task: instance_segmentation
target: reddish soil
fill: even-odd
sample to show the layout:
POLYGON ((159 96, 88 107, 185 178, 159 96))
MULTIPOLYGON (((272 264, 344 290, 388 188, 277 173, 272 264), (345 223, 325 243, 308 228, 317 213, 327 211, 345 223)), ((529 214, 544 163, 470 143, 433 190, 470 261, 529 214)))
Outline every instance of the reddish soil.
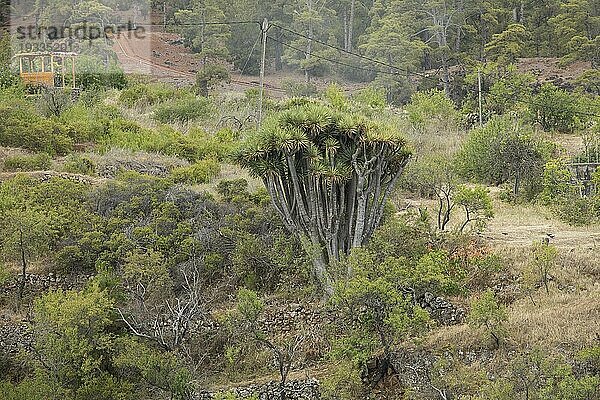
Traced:
MULTIPOLYGON (((194 82, 196 73, 201 67, 201 63, 197 56, 184 46, 181 37, 177 34, 153 31, 155 32, 147 32, 151 40, 140 45, 124 35, 114 38, 113 49, 116 53, 119 61, 127 74, 136 74, 151 75, 152 79, 166 82, 182 86, 188 85, 194 82)), ((296 72, 268 72, 265 78, 265 87, 269 95, 276 97, 281 97, 285 95, 284 85, 286 81, 303 81, 304 77, 296 72)), ((244 91, 251 87, 259 88, 259 76, 240 75, 238 71, 231 71, 231 84, 226 88, 233 91, 244 91)), ((355 92, 364 88, 366 84, 345 82, 343 86, 346 92, 355 92)), ((316 78, 312 82, 321 90, 335 80, 316 78)))
POLYGON ((575 81, 579 77, 585 72, 592 69, 591 63, 580 61, 567 65, 561 65, 561 60, 558 58, 540 58, 525 58, 519 59, 517 65, 520 72, 533 74, 537 79, 539 83, 544 83, 551 82, 559 86, 571 86, 575 81))
MULTIPOLYGON (((190 85, 195 81, 196 73, 202 65, 197 56, 184 47, 180 36, 172 33, 158 32, 146 32, 151 36, 150 41, 140 45, 125 35, 114 38, 113 48, 125 72, 129 74, 136 74, 151 75, 154 79, 171 83, 181 86, 190 85)), ((259 78, 250 76, 240 76, 232 72, 230 90, 243 91, 251 87, 259 87, 259 78)), ((280 87, 267 80, 264 87, 274 95, 282 95, 286 92, 280 87)))

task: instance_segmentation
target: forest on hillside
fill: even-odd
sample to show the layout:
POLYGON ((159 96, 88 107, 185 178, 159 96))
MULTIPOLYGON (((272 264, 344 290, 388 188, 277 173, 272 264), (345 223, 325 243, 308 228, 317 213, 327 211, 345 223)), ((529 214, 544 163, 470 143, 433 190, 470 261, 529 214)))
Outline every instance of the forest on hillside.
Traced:
POLYGON ((593 0, 414 1, 410 0, 182 0, 141 2, 106 0, 0 0, 0 231, 0 400, 600 400, 600 3, 593 0), (35 27, 31 34, 48 48, 73 49, 73 38, 45 37, 51 26, 97 28, 106 35, 79 38, 75 52, 25 52, 18 25, 35 27), (148 33, 144 55, 106 27, 148 33), (257 79, 265 53, 265 81, 257 79))
MULTIPOLYGON (((501 74, 519 58, 548 57, 560 58, 564 66, 577 61, 587 62, 594 69, 598 67, 600 59, 600 4, 592 0, 551 1, 523 0, 490 1, 468 0, 446 1, 379 0, 371 1, 345 0, 320 0, 263 2, 207 0, 203 1, 153 1, 148 4, 141 2, 138 8, 155 27, 180 34, 185 44, 204 64, 227 63, 243 73, 258 74, 261 62, 261 25, 264 18, 268 20, 267 68, 272 71, 291 69, 303 73, 308 83, 314 77, 332 76, 339 79, 357 82, 372 82, 386 90, 388 102, 405 103, 415 90, 440 86, 456 101, 461 102, 477 89, 470 75, 480 69, 491 75, 501 74)), ((64 7, 62 0, 30 1, 24 11, 42 26, 53 21, 100 21, 104 24, 124 22, 118 11, 136 3, 126 2, 94 1, 76 2, 74 7, 64 7)), ((582 77, 583 85, 594 91, 598 80, 595 70, 582 77)))

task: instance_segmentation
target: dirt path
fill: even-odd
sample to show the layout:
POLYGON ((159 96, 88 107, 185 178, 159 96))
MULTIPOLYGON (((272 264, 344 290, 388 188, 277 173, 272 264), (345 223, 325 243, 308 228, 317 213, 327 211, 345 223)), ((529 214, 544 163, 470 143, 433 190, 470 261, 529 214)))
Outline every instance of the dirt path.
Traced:
POLYGON ((542 206, 532 205, 512 205, 496 200, 494 203, 495 217, 488 225, 486 231, 481 235, 494 246, 514 248, 528 247, 535 241, 540 241, 547 238, 558 247, 567 249, 584 248, 591 249, 600 248, 600 226, 596 225, 584 226, 571 226, 561 221, 546 208, 542 206))
MULTIPOLYGON (((196 57, 180 44, 173 44, 178 42, 178 36, 160 32, 149 32, 152 36, 150 49, 145 48, 141 49, 137 46, 125 34, 114 38, 113 48, 125 72, 129 74, 142 73, 151 75, 159 80, 181 85, 189 85, 195 82, 196 73, 201 66, 196 57)), ((230 89, 242 91, 251 88, 257 88, 261 85, 256 77, 237 76, 231 79, 230 89)), ((282 96, 286 93, 284 89, 265 82, 266 90, 277 96, 282 96)))

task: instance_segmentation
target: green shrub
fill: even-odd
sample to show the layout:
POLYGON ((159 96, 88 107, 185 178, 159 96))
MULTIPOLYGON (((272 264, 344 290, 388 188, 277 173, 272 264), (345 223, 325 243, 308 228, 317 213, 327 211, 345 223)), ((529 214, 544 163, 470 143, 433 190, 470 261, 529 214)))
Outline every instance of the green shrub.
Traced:
POLYGON ((120 121, 111 128, 111 129, 108 137, 100 141, 106 149, 113 147, 135 151, 143 150, 150 152, 159 152, 167 154, 171 154, 169 147, 174 143, 185 140, 185 136, 179 132, 169 127, 162 127, 156 130, 143 128, 133 122, 127 121, 120 121))
POLYGON ((64 172, 77 174, 90 175, 94 175, 96 166, 94 162, 90 158, 76 154, 70 154, 65 160, 65 162, 62 168, 64 172))
POLYGON ((471 305, 471 310, 468 318, 468 322, 471 327, 484 329, 494 340, 497 348, 501 340, 507 333, 505 326, 508 316, 507 312, 505 307, 497 302, 496 296, 492 290, 487 290, 478 298, 473 301, 471 305))
POLYGON ((207 97, 211 89, 222 82, 226 82, 230 81, 230 75, 228 70, 225 66, 217 64, 206 64, 198 72, 196 78, 196 89, 201 96, 207 97))
POLYGON ((543 178, 543 190, 540 196, 541 202, 548 207, 564 221, 573 225, 585 225, 596 222, 600 216, 600 196, 597 194, 586 198, 581 195, 584 189, 582 185, 577 185, 572 183, 572 174, 562 160, 555 159, 549 161, 545 166, 543 178))
POLYGON ((52 118, 44 118, 36 113, 34 109, 30 103, 20 99, 14 98, 8 92, 7 97, 0 98, 0 114, 2 117, 2 122, 0 125, 0 145, 8 147, 19 147, 34 151, 40 151, 47 152, 51 154, 66 154, 71 150, 74 142, 70 135, 69 129, 57 120, 52 118))
POLYGON ((352 97, 356 107, 363 113, 369 116, 374 116, 383 112, 387 104, 386 96, 384 91, 372 86, 369 86, 352 97))
POLYGON ((31 123, 25 123, 20 126, 4 126, 4 132, 0 127, 0 144, 4 146, 13 147, 21 147, 30 150, 47 152, 51 154, 66 154, 72 149, 74 142, 69 136, 64 126, 55 121, 48 119, 38 119, 31 123))
POLYGON ((409 289, 417 298, 422 296, 427 292, 438 294, 459 294, 463 289, 465 273, 459 265, 450 259, 448 255, 440 251, 433 251, 420 258, 416 263, 412 263, 403 258, 390 258, 383 263, 383 270, 398 271, 397 279, 401 286, 409 289))
POLYGON ((323 399, 328 400, 341 400, 364 399, 364 388, 362 383, 360 370, 352 363, 347 361, 343 361, 335 366, 334 372, 326 377, 322 383, 323 399))
POLYGON ((64 111, 61 115, 59 119, 68 129, 69 135, 76 143, 91 142, 95 142, 108 133, 109 128, 111 121, 108 114, 108 110, 101 108, 97 110, 80 105, 76 105, 64 111))
POLYGON ((220 166, 217 160, 211 159, 199 161, 192 165, 187 167, 182 167, 174 169, 171 174, 172 178, 176 183, 193 184, 200 184, 209 182, 220 173, 220 166))
POLYGON ((19 81, 18 76, 11 71, 10 69, 0 65, 0 88, 9 88, 18 85, 19 81))
POLYGON ((549 144, 543 140, 535 138, 530 129, 524 128, 518 123, 507 117, 495 117, 482 127, 473 129, 457 155, 456 164, 458 172, 465 178, 480 182, 498 185, 512 181, 514 196, 518 195, 521 188, 524 184, 530 195, 539 190, 539 181, 546 157, 549 152, 549 144))
MULTIPOLYGON (((216 400, 241 400, 241 397, 236 394, 235 392, 231 391, 228 391, 224 392, 217 392, 214 398, 216 400)), ((253 395, 250 397, 244 397, 245 400, 258 400, 258 395, 253 395)))
POLYGON ((168 126, 163 126, 156 130, 144 129, 135 124, 125 122, 121 122, 111 129, 109 136, 101 141, 104 150, 115 147, 135 151, 157 152, 167 155, 183 158, 193 162, 210 157, 222 160, 230 154, 234 141, 228 131, 221 131, 214 135, 210 135, 203 131, 194 128, 186 135, 168 126))
POLYGON ((484 254, 482 255, 476 255, 473 257, 466 257, 465 263, 466 265, 466 285, 470 290, 474 290, 487 287, 497 274, 507 270, 507 266, 499 256, 494 254, 484 254))
POLYGON ((213 109, 212 102, 206 98, 185 97, 174 101, 161 104, 156 107, 152 118, 162 123, 183 123, 206 118, 212 113, 213 109))
POLYGON ((581 119, 578 112, 582 107, 576 95, 567 92, 551 84, 545 84, 537 95, 532 100, 530 104, 530 111, 536 119, 546 131, 550 131, 555 130, 560 132, 571 133, 581 124, 581 119))
POLYGON ((528 104, 532 91, 532 87, 535 82, 535 77, 531 74, 518 72, 518 67, 511 65, 506 68, 505 74, 499 77, 497 81, 492 84, 490 88, 490 96, 486 96, 485 101, 485 106, 492 114, 501 115, 514 110, 523 109, 523 103, 528 104))
POLYGON ((557 203, 555 206, 555 210, 560 218, 566 222, 573 225, 582 226, 591 224, 597 221, 600 214, 600 203, 597 196, 591 199, 589 198, 577 196, 573 196, 557 203))
POLYGON ((140 106, 143 107, 155 105, 168 100, 173 100, 181 97, 188 92, 173 88, 163 84, 147 84, 137 83, 132 86, 122 91, 119 98, 120 103, 128 107, 140 106))
POLYGON ((447 97, 443 91, 435 90, 424 92, 418 92, 412 95, 411 101, 406 107, 409 120, 414 129, 419 132, 425 130, 428 125, 434 125, 438 127, 448 128, 458 123, 459 119, 459 114, 455 107, 454 103, 447 97))
POLYGON ((540 195, 540 199, 544 204, 549 205, 561 202, 565 199, 570 198, 575 194, 577 188, 571 184, 571 173, 563 162, 558 159, 552 159, 547 162, 544 169, 542 185, 543 189, 540 195))
POLYGON ((12 274, 11 273, 5 265, 5 264, 0 262, 0 285, 3 285, 7 282, 12 278, 12 274))
POLYGON ((106 88, 123 89, 126 85, 127 81, 123 70, 117 63, 111 60, 106 67, 104 61, 95 56, 87 55, 80 55, 77 60, 77 85, 85 90, 97 88, 106 88))
POLYGON ((282 85, 286 93, 290 97, 314 97, 318 94, 318 90, 316 85, 309 83, 299 82, 291 80, 287 80, 282 83, 282 85))
POLYGON ((5 159, 4 162, 3 170, 9 172, 32 171, 48 170, 51 166, 52 159, 46 152, 33 155, 22 155, 10 156, 5 159))
POLYGON ((43 151, 50 153, 55 153, 61 155, 68 153, 72 150, 74 143, 73 139, 69 135, 67 129, 62 125, 56 121, 52 120, 43 120, 31 125, 28 132, 25 132, 22 140, 25 145, 24 147, 29 149, 43 151))
POLYGON ((465 185, 460 185, 457 189, 454 199, 456 205, 460 205, 464 209, 465 215, 465 220, 460 229, 461 233, 470 224, 475 224, 474 228, 477 230, 482 230, 486 225, 488 220, 494 217, 493 206, 489 191, 485 186, 478 185, 474 187, 470 187, 465 185))
POLYGON ((249 197, 248 188, 248 181, 242 178, 240 179, 226 180, 222 180, 218 182, 217 187, 217 192, 221 195, 224 200, 228 202, 232 202, 236 200, 236 199, 245 200, 249 197))

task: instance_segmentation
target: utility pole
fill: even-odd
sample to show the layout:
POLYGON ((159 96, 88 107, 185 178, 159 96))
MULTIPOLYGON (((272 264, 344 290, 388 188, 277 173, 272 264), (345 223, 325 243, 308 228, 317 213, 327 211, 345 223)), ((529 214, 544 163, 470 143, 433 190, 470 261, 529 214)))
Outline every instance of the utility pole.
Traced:
POLYGON ((483 117, 482 96, 482 78, 481 69, 482 68, 478 67, 478 88, 479 108, 479 122, 480 126, 483 126, 483 117))
POLYGON ((263 112, 264 85, 265 70, 266 56, 267 34, 269 27, 269 23, 267 17, 263 21, 261 28, 262 34, 262 53, 260 73, 260 86, 259 105, 259 109, 258 124, 260 129, 262 124, 263 112))

